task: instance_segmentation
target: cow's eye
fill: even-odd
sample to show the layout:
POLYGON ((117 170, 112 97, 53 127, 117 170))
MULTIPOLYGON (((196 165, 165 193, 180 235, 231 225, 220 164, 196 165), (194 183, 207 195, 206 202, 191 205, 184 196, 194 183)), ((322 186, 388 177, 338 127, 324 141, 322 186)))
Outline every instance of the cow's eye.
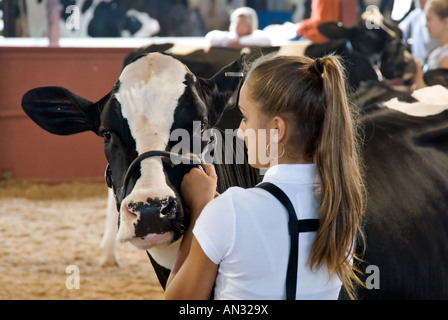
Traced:
POLYGON ((108 131, 103 131, 102 134, 104 138, 105 143, 106 142, 109 142, 110 141, 112 137, 110 132, 108 131))
POLYGON ((206 122, 202 121, 201 122, 201 132, 203 133, 205 130, 207 125, 206 122))

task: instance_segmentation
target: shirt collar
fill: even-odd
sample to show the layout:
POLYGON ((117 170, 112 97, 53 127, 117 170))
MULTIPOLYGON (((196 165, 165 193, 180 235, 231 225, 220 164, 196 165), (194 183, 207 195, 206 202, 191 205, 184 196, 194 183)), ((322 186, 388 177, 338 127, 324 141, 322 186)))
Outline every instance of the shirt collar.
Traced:
POLYGON ((269 168, 265 174, 262 182, 291 182, 301 184, 314 184, 316 181, 316 164, 281 164, 279 165, 275 165, 269 168))

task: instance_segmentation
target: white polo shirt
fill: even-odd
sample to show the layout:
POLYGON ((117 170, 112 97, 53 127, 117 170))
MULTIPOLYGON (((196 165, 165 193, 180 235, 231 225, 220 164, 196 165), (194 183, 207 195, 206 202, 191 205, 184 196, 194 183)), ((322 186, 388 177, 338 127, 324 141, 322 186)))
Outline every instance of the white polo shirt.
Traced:
MULTIPOLYGON (((238 187, 232 187, 208 204, 204 209, 196 223, 193 232, 206 255, 219 267, 215 287, 215 299, 234 300, 273 300, 286 299, 286 277, 290 246, 290 239, 287 226, 288 216, 286 209, 279 201, 266 191, 258 188, 245 189, 238 187)), ((317 185, 315 183, 316 169, 314 164, 295 165, 279 165, 269 168, 262 182, 270 182, 281 188, 288 196, 293 204, 299 219, 318 219, 318 206, 315 195, 317 185)), ((315 232, 299 234, 299 251, 297 293, 296 299, 337 299, 342 284, 337 275, 330 278, 326 266, 316 270, 309 270, 308 259, 315 232)))

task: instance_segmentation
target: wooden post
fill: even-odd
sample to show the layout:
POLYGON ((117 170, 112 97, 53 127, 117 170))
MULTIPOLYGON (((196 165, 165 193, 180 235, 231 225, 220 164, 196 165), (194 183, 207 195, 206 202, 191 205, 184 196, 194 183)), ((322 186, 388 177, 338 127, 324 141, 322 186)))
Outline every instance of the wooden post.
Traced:
POLYGON ((60 11, 59 0, 48 0, 47 5, 48 28, 49 46, 55 47, 59 46, 60 30, 60 23, 61 15, 60 11))
POLYGON ((15 23, 15 15, 14 4, 13 0, 3 0, 3 16, 4 26, 3 35, 6 37, 14 37, 16 36, 15 23))

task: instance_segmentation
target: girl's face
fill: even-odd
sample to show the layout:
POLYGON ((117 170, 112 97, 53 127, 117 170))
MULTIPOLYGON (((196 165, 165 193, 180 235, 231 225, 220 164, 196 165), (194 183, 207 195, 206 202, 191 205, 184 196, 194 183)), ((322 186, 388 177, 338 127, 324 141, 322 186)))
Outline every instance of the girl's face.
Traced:
POLYGON ((275 143, 270 144, 270 142, 275 140, 277 132, 268 117, 261 113, 258 105, 249 98, 249 88, 246 81, 241 90, 239 100, 239 107, 243 117, 238 130, 238 137, 243 140, 244 140, 248 151, 248 160, 250 165, 256 168, 268 168, 271 164, 272 166, 273 158, 268 155, 276 155, 278 154, 277 150, 271 150, 271 148, 277 148, 279 144, 275 143))
POLYGON ((430 37, 435 39, 439 39, 446 33, 448 33, 448 19, 441 19, 433 10, 429 9, 426 12, 426 20, 427 20, 426 24, 430 37))

